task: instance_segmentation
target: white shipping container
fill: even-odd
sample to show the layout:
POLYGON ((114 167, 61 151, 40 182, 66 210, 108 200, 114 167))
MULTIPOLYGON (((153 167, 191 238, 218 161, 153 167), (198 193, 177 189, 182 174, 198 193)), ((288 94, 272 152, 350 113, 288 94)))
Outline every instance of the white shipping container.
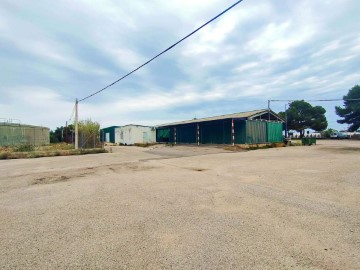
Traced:
POLYGON ((139 125, 125 125, 127 126, 120 127, 115 129, 115 143, 126 145, 132 145, 136 143, 155 143, 156 141, 156 131, 154 127, 143 126, 139 125))

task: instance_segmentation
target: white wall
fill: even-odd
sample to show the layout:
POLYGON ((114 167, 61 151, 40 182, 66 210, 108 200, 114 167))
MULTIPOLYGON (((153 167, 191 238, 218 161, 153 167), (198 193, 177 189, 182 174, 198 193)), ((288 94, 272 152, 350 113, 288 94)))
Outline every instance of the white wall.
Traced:
POLYGON ((126 126, 120 127, 115 129, 115 143, 128 145, 132 145, 136 143, 155 143, 156 141, 156 133, 155 128, 142 126, 132 125, 128 125, 126 126))

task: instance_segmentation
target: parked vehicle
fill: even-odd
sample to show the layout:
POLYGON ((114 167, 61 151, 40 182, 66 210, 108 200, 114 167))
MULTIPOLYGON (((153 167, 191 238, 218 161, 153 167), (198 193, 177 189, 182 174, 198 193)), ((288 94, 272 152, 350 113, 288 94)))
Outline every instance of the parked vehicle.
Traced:
POLYGON ((331 139, 347 139, 348 137, 347 135, 341 132, 333 132, 330 136, 331 139))

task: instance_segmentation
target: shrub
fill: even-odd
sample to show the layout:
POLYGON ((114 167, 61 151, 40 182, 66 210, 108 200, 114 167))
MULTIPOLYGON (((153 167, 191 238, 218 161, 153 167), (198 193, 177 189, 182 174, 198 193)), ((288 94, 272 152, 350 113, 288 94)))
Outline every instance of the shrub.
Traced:
POLYGON ((31 152, 35 150, 35 147, 32 145, 19 145, 15 147, 14 146, 14 151, 17 152, 31 152))
POLYGON ((3 159, 7 159, 12 155, 8 152, 3 152, 1 153, 0 154, 0 160, 3 159))

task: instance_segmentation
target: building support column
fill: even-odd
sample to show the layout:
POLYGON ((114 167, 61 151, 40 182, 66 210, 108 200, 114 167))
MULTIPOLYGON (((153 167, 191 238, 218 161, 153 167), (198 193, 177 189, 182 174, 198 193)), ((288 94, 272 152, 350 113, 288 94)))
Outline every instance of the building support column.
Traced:
POLYGON ((236 145, 235 144, 235 139, 234 124, 234 119, 232 119, 232 146, 236 145))
POLYGON ((78 99, 76 99, 75 108, 75 149, 78 149, 79 145, 79 140, 78 135, 79 137, 78 126, 78 99))
POLYGON ((198 147, 200 143, 200 133, 199 124, 197 124, 197 143, 198 147))
POLYGON ((177 134, 176 133, 176 127, 174 127, 174 144, 176 145, 177 134))

